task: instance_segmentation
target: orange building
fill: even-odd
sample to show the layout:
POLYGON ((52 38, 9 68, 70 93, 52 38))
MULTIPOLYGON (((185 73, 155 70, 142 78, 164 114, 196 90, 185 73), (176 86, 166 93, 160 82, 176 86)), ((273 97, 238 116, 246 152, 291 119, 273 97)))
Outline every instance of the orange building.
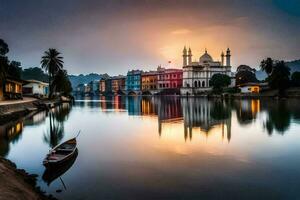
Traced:
POLYGON ((103 79, 99 81, 99 89, 101 94, 105 93, 106 89, 105 84, 105 80, 103 79))
POLYGON ((143 72, 142 75, 141 79, 142 85, 142 91, 149 90, 153 90, 157 89, 157 75, 158 75, 156 71, 152 71, 148 72, 143 72))

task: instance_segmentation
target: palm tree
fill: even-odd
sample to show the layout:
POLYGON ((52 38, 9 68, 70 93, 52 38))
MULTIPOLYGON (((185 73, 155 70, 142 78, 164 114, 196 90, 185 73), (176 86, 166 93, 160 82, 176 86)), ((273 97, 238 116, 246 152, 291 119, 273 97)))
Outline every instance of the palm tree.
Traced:
POLYGON ((47 71, 49 76, 49 97, 50 99, 53 92, 52 89, 52 81, 57 72, 63 69, 63 56, 62 58, 60 51, 59 53, 56 49, 50 48, 46 51, 44 52, 44 56, 42 56, 41 65, 41 67, 47 71))
POLYGON ((267 73, 268 76, 272 73, 274 65, 274 61, 270 58, 268 58, 266 59, 262 61, 261 60, 260 68, 267 73))

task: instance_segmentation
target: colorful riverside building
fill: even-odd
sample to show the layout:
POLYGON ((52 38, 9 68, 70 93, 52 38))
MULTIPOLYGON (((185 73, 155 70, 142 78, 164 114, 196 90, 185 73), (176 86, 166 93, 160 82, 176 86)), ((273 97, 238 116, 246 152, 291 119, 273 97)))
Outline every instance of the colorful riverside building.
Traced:
POLYGON ((111 78, 111 83, 112 93, 117 94, 123 94, 125 90, 126 77, 122 75, 118 75, 120 76, 115 76, 111 78))
POLYGON ((182 86, 183 71, 182 69, 168 68, 170 69, 162 68, 160 65, 157 69, 158 73, 157 88, 161 90, 170 89, 180 89, 182 86))
POLYGON ((91 81, 89 84, 90 88, 90 91, 91 95, 98 95, 100 91, 100 83, 99 82, 101 81, 97 80, 93 80, 95 81, 91 81))
POLYGON ((150 71, 148 72, 143 72, 141 77, 142 91, 155 90, 157 89, 157 80, 158 72, 156 71, 150 71))
POLYGON ((130 70, 132 71, 128 71, 126 79, 126 89, 128 94, 132 93, 136 94, 140 94, 141 92, 141 81, 142 71, 140 70, 130 70))
POLYGON ((106 79, 101 79, 99 82, 99 84, 100 94, 105 95, 112 94, 112 79, 110 78, 104 78, 106 79))

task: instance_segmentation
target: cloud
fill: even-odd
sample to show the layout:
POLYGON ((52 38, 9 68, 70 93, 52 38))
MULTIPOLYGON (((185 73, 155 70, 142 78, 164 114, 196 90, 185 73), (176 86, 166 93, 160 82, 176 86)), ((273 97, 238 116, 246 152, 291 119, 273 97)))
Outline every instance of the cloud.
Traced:
POLYGON ((191 33, 192 31, 188 29, 183 29, 185 28, 181 29, 178 29, 171 32, 171 34, 176 35, 185 35, 191 33))

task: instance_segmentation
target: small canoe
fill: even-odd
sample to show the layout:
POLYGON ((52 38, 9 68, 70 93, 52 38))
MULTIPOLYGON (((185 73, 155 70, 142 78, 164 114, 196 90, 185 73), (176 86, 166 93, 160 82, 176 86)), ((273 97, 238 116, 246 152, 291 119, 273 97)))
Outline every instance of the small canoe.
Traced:
POLYGON ((52 167, 46 167, 46 168, 42 177, 42 179, 46 182, 48 186, 55 180, 60 177, 65 173, 72 167, 75 162, 78 155, 78 152, 77 147, 75 152, 71 157, 71 158, 64 162, 63 165, 56 165, 52 167))
POLYGON ((72 158, 75 153, 77 148, 76 146, 77 144, 76 137, 66 141, 65 142, 54 147, 47 155, 43 162, 43 165, 47 167, 56 166, 60 165, 72 158))

